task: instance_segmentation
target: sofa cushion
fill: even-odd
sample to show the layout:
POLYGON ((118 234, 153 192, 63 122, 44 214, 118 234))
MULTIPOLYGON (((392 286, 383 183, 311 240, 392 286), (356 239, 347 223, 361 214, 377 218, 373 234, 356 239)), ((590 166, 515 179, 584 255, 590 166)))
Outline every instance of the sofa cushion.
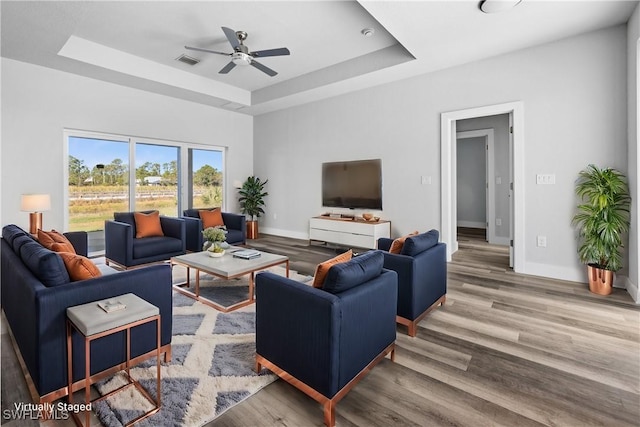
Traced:
POLYGON ((396 239, 392 242, 391 246, 389 249, 389 253, 398 254, 400 254, 404 245, 406 239, 411 236, 418 235, 419 234, 418 230, 413 232, 409 234, 396 239))
POLYGON ((199 216, 202 221, 203 229, 211 227, 223 226, 225 225, 222 216, 220 209, 216 208, 212 210, 207 210, 205 209, 199 210, 199 216))
POLYGON ((40 243, 46 248, 51 250, 55 252, 65 252, 76 253, 75 249, 70 241, 63 235, 55 230, 47 231, 41 230, 37 230, 37 238, 40 243))
POLYGON ((120 273, 121 271, 114 268, 105 264, 96 264, 96 266, 99 270, 101 274, 101 276, 105 276, 120 273))
POLYGON ((83 256, 68 252, 58 252, 63 261, 69 275, 71 281, 75 281, 84 280, 101 276, 100 270, 87 258, 83 256))
POLYGON ((22 229, 14 224, 10 224, 3 227, 2 232, 2 237, 6 240, 9 245, 13 247, 13 242, 16 237, 21 236, 29 236, 27 232, 22 229))
POLYGON ((26 243, 31 242, 35 242, 35 240, 29 235, 17 235, 13 240, 12 248, 13 248, 14 253, 16 253, 19 257, 20 255, 20 251, 22 246, 26 243))
POLYGON ((352 249, 322 263, 318 264, 315 270, 312 286, 318 288, 322 288, 329 270, 334 264, 345 262, 350 260, 353 254, 352 249))
POLYGON ((434 246, 438 244, 439 238, 439 232, 436 230, 431 230, 428 232, 424 233, 414 236, 407 238, 403 247, 401 254, 410 256, 414 256, 429 249, 434 246))
POLYGON ((353 258, 349 261, 342 263, 335 264, 330 268, 322 289, 334 294, 345 291, 379 276, 382 272, 384 261, 384 256, 381 251, 376 250, 365 253, 353 258))
POLYGON ((180 252, 182 251, 182 241, 179 239, 163 236, 165 237, 150 237, 138 239, 134 239, 133 244, 133 252, 132 250, 133 259, 139 259, 156 256, 160 254, 180 252))
POLYGON ((134 212, 134 218, 136 226, 136 232, 135 237, 139 238, 160 236, 164 236, 163 230, 160 222, 159 211, 153 211, 149 213, 134 212))
POLYGON ((20 256, 23 262, 29 269, 45 286, 52 287, 62 285, 70 282, 70 278, 62 259, 57 253, 45 248, 39 243, 34 240, 23 244, 20 249, 20 256))

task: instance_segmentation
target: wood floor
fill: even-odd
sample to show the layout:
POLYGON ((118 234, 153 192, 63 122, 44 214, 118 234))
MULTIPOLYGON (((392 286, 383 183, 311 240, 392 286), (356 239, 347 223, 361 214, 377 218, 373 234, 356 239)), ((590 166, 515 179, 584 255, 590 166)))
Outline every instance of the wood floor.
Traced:
MULTIPOLYGON (((590 294, 585 284, 514 274, 508 267, 507 247, 487 245, 477 233, 465 229, 459 236, 459 250, 448 267, 448 291, 446 305, 435 310, 420 323, 417 338, 409 338, 404 327, 398 327, 396 361, 383 360, 337 405, 336 422, 338 426, 612 426, 640 426, 640 309, 624 290, 617 289, 608 298, 590 294)), ((323 419, 320 405, 283 381, 278 380, 211 422, 210 426, 322 426, 323 419)), ((311 275, 316 264, 335 255, 340 249, 274 236, 264 236, 249 243, 252 247, 289 255, 292 269, 311 275)), ((11 357, 16 358, 2 333, 2 410, 27 395, 11 357)), ((31 425, 13 422, 8 425, 31 425)))
MULTIPOLYGON (((508 267, 508 251, 506 247, 488 245, 476 234, 466 230, 458 236, 460 249, 449 266, 447 303, 422 320, 416 338, 409 338, 404 327, 398 327, 396 361, 384 360, 337 405, 336 425, 341 426, 572 426, 640 426, 640 310, 625 291, 617 289, 608 298, 589 294, 585 284, 515 274, 508 267)), ((322 411, 318 404, 283 381, 277 381, 212 422, 211 426, 322 426, 322 411)), ((264 247, 276 248, 282 239, 266 237, 254 242, 264 247)), ((305 254, 311 260, 317 255, 305 254)))

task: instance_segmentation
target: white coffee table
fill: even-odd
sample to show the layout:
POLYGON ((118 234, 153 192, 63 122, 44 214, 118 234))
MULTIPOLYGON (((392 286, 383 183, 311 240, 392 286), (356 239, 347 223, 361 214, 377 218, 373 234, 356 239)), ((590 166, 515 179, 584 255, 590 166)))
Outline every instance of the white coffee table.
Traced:
POLYGON ((223 312, 229 312, 254 303, 254 284, 255 272, 282 264, 286 264, 286 276, 289 277, 289 259, 285 256, 262 252, 259 257, 251 259, 244 259, 233 257, 233 252, 247 248, 230 246, 222 257, 216 258, 211 257, 205 252, 196 252, 170 258, 171 265, 179 265, 187 268, 187 277, 186 282, 174 285, 175 290, 223 312), (200 296, 200 271, 224 279, 234 279, 242 276, 249 275, 249 287, 247 299, 226 307, 200 296), (182 287, 190 285, 190 269, 196 269, 195 282, 195 293, 182 287))

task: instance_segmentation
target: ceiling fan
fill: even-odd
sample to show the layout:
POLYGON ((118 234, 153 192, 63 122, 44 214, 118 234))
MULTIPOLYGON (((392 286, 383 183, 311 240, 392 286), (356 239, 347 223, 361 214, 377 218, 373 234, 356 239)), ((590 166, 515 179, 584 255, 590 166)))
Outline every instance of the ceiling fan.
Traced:
POLYGON ((234 50, 233 54, 201 48, 185 46, 186 49, 218 54, 232 57, 231 61, 218 72, 221 74, 226 74, 230 71, 237 65, 250 65, 272 77, 278 74, 277 72, 256 61, 255 58, 274 56, 290 55, 290 51, 286 48, 282 48, 272 49, 250 52, 248 47, 243 43, 249 35, 243 31, 235 31, 226 27, 221 27, 234 50))

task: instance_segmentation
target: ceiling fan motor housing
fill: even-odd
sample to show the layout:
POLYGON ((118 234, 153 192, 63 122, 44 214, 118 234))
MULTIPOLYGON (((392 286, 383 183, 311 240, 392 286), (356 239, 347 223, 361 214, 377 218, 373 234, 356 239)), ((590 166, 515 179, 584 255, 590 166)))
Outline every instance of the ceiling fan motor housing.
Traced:
POLYGON ((237 65, 250 65, 252 60, 252 57, 248 54, 243 52, 235 51, 231 56, 231 61, 237 65))

